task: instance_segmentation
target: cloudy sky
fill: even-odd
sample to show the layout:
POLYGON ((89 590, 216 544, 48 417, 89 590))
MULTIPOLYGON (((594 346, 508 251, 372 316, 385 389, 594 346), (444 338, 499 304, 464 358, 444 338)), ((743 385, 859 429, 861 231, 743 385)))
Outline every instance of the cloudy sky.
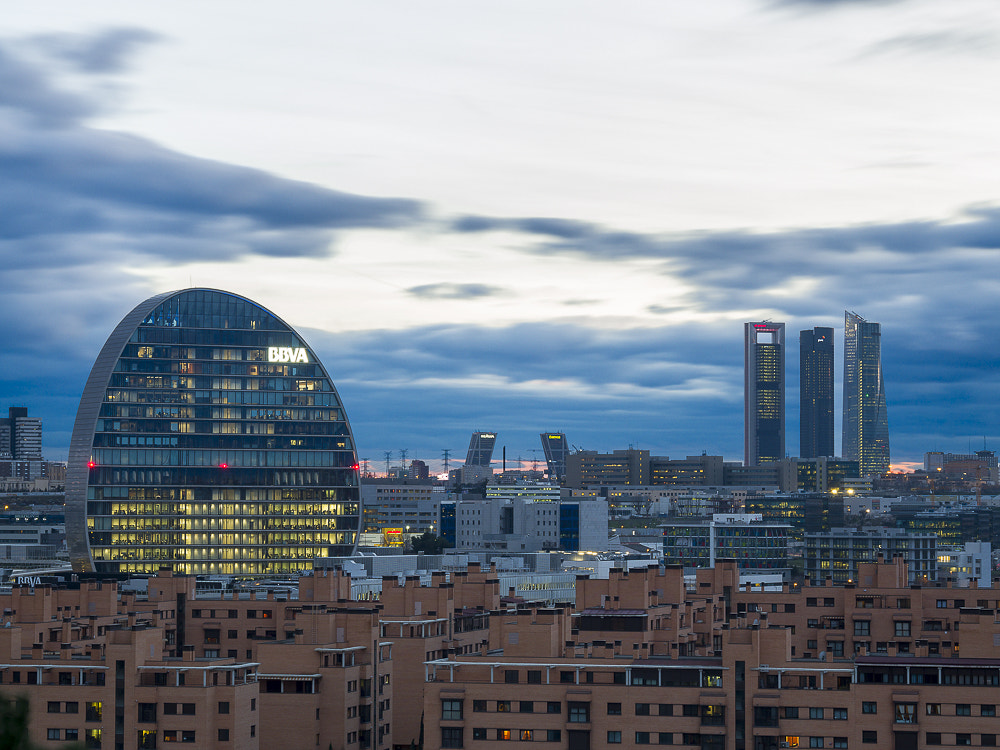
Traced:
POLYGON ((839 371, 845 308, 881 323, 894 464, 920 461, 924 451, 999 448, 996 376, 1000 218, 1000 16, 994 0, 741 0, 624 2, 436 2, 137 3, 60 1, 6 6, 0 46, 0 252, 2 256, 0 405, 23 404, 45 420, 47 455, 64 459, 80 392, 100 345, 123 315, 151 294, 195 285, 221 288, 256 299, 304 333, 331 373, 347 406, 362 458, 384 467, 384 451, 403 449, 439 468, 442 448, 463 457, 472 429, 497 430, 510 458, 532 459, 541 430, 563 430, 572 444, 602 451, 634 445, 664 456, 706 452, 742 459, 742 322, 784 320, 789 328, 787 452, 798 453, 798 329, 836 326, 839 371))

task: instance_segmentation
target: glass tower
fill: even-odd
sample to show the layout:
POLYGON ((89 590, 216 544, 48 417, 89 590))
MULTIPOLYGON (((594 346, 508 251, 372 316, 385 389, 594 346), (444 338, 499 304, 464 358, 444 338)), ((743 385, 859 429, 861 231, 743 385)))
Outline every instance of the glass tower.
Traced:
POLYGON ((785 323, 749 322, 745 324, 745 466, 753 466, 785 458, 785 323))
POLYGON ((803 458, 830 457, 835 456, 834 437, 834 333, 832 328, 818 327, 800 332, 800 449, 799 456, 803 458))
POLYGON ((540 436, 544 454, 548 467, 549 479, 563 481, 566 475, 567 458, 569 454, 568 444, 564 433, 550 433, 542 432, 540 436))
POLYGON ((469 466, 490 466, 495 445, 496 439, 496 434, 491 432, 474 432, 471 437, 465 464, 469 466))
POLYGON ((256 303, 224 291, 190 289, 158 295, 140 304, 121 321, 100 352, 85 387, 73 431, 67 474, 67 539, 74 571, 153 572, 164 566, 181 574, 284 575, 311 568, 313 557, 352 554, 360 522, 357 461, 350 427, 334 385, 313 351, 293 328, 256 303))
POLYGON ((888 425, 881 359, 881 337, 880 324, 867 321, 855 313, 845 311, 842 452, 845 459, 858 460, 861 476, 882 475, 888 471, 890 458, 888 425))

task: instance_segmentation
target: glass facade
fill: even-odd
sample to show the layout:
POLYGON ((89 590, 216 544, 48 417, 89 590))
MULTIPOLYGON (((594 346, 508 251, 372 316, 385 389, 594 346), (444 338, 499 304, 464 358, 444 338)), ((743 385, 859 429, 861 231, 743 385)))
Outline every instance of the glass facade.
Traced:
POLYGON ((784 351, 785 323, 751 322, 745 325, 745 466, 752 466, 782 460, 785 456, 785 356, 784 351))
POLYGON ((153 572, 163 567, 186 574, 281 575, 311 568, 313 557, 352 553, 360 521, 357 459, 350 427, 334 385, 310 348, 292 328, 264 308, 238 296, 216 290, 192 289, 148 299, 125 318, 105 344, 88 381, 74 428, 67 479, 67 534, 74 570, 106 572, 153 572))
POLYGON ((800 332, 800 458, 831 457, 835 455, 834 442, 834 337, 832 328, 818 327, 800 332))
POLYGON ((858 460, 862 477, 883 475, 888 471, 890 462, 889 435, 884 384, 881 362, 881 337, 880 324, 867 321, 855 313, 845 312, 842 448, 844 458, 858 460))

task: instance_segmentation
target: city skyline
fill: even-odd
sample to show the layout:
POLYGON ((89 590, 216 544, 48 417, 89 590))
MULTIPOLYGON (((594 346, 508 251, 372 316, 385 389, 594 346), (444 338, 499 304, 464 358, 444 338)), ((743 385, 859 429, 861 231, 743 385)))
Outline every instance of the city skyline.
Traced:
MULTIPOLYGON (((74 413, 90 367, 108 332, 133 306, 155 294, 202 285, 225 289, 276 310, 315 347, 345 400, 362 458, 376 464, 387 449, 435 463, 446 448, 458 457, 477 425, 496 430, 510 460, 538 448, 539 430, 563 431, 572 446, 604 451, 636 444, 658 455, 742 455, 740 325, 747 320, 783 320, 791 331, 838 324, 841 310, 857 309, 889 331, 881 351, 898 465, 918 466, 925 451, 997 445, 1000 408, 993 397, 998 359, 993 347, 1000 222, 995 136, 1000 104, 980 91, 1000 70, 1000 22, 993 4, 976 0, 880 3, 752 0, 605 7, 599 4, 363 6, 303 2, 289 15, 180 3, 167 8, 56 1, 55 5, 11 7, 0 42, 0 187, 5 203, 0 232, 5 264, 0 397, 43 419, 46 457, 66 459, 74 413)), ((796 388, 799 362, 787 361, 786 388, 796 388)), ((799 412, 791 410, 784 428, 795 436, 799 412)))

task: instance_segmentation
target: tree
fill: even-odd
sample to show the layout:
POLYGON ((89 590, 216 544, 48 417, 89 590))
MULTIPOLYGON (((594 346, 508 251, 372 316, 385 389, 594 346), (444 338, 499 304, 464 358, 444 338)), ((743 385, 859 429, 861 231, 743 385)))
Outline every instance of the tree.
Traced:
POLYGON ((425 531, 422 535, 414 537, 410 540, 414 552, 422 552, 426 554, 441 554, 446 545, 445 539, 437 536, 429 531, 425 531))

